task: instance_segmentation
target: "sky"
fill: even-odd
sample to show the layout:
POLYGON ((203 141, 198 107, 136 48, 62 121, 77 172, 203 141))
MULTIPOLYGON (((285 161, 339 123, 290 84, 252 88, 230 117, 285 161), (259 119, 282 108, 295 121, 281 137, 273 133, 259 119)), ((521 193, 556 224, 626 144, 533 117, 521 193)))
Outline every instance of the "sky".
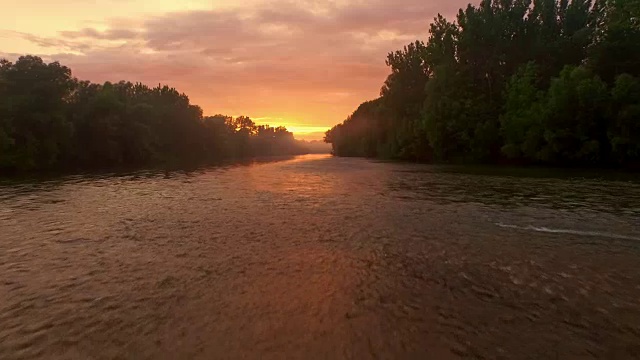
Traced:
POLYGON ((126 80, 150 85, 167 84, 189 95, 192 103, 202 107, 206 115, 250 116, 256 123, 285 126, 300 139, 320 139, 328 128, 346 119, 362 102, 376 98, 389 71, 385 64, 386 54, 418 39, 427 40, 430 21, 439 13, 451 18, 469 0, 371 0, 367 1, 327 0, 272 1, 258 0, 57 0, 21 0, 4 7, 0 15, 0 56, 13 60, 23 54, 38 55, 49 61, 58 61, 72 69, 74 77, 95 82, 126 80))

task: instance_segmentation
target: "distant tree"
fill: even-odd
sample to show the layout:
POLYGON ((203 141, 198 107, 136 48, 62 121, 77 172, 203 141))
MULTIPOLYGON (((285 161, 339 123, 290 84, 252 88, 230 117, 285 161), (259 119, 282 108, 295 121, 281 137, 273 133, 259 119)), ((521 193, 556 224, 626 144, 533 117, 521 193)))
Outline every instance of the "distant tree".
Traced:
POLYGON ((242 116, 237 118, 223 116, 203 117, 201 108, 191 104, 187 96, 168 86, 149 87, 145 85, 126 82, 95 84, 73 78, 69 69, 56 62, 47 64, 39 57, 23 56, 14 63, 0 59, 0 171, 13 170, 74 169, 105 168, 119 166, 142 166, 154 164, 171 164, 213 162, 225 159, 263 155, 300 154, 308 151, 283 127, 256 126, 250 118, 242 116))

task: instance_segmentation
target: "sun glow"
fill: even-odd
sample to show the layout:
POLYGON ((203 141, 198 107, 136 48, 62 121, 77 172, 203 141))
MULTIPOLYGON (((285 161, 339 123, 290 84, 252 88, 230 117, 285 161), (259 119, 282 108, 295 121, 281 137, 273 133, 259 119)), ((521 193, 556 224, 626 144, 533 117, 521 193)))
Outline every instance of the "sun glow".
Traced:
POLYGON ((281 126, 287 128, 287 130, 294 133, 297 138, 303 138, 307 140, 321 140, 323 137, 325 132, 330 129, 330 126, 320 126, 312 124, 307 124, 281 118, 263 117, 260 117, 251 119, 258 125, 268 125, 273 127, 277 127, 281 126))

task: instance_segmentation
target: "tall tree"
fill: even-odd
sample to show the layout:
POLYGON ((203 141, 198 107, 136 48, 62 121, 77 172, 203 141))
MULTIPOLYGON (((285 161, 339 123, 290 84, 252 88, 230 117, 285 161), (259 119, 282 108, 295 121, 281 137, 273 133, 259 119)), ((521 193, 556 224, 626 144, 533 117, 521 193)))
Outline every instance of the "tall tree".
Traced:
POLYGON ((613 163, 625 165, 635 160, 636 103, 640 102, 633 82, 640 76, 639 0, 533 0, 483 0, 477 5, 469 5, 459 11, 453 23, 438 14, 430 26, 430 36, 426 44, 417 41, 389 55, 387 62, 391 71, 374 111, 364 104, 342 124, 327 133, 326 141, 331 142, 336 155, 376 156, 444 162, 511 162, 561 164, 605 165, 613 163), (378 151, 370 152, 372 133, 378 151))

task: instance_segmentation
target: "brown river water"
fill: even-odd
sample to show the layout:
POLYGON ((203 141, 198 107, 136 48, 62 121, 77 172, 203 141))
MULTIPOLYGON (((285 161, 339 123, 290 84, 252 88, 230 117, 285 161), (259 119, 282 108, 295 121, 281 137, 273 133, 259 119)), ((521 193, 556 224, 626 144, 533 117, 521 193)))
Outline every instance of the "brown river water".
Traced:
POLYGON ((479 173, 450 168, 311 155, 281 161, 173 172, 156 172, 65 177, 48 181, 0 182, 0 359, 458 359, 619 359, 640 358, 640 181, 610 180, 577 176, 514 176, 507 171, 479 173))

